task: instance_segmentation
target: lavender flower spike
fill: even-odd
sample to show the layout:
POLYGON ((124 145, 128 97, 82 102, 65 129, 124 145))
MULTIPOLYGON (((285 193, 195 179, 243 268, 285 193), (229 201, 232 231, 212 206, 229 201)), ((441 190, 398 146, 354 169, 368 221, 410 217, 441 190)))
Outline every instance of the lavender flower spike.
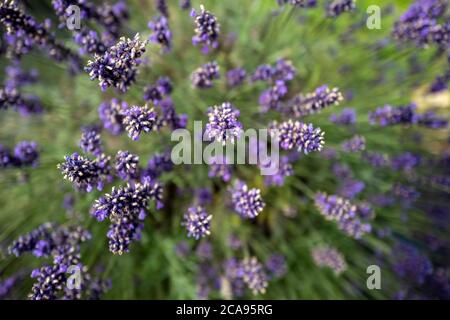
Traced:
POLYGON ((281 148, 285 150, 290 150, 295 148, 299 151, 303 152, 306 154, 316 151, 321 151, 324 144, 324 132, 319 128, 314 128, 311 124, 307 124, 296 121, 295 122, 290 119, 289 120, 278 124, 274 122, 269 126, 270 133, 276 137, 279 141, 281 148))
POLYGON ((332 269, 337 276, 347 269, 347 264, 342 254, 336 249, 332 247, 328 246, 321 246, 313 248, 311 254, 316 265, 320 267, 327 267, 332 269))
POLYGON ((194 71, 191 76, 191 81, 194 87, 201 89, 212 88, 213 84, 212 80, 220 78, 219 68, 218 63, 214 61, 205 64, 194 71))
POLYGON ((341 146, 342 146, 342 150, 346 152, 357 152, 365 150, 365 140, 364 136, 356 135, 350 139, 343 142, 341 146))
POLYGON ((123 37, 113 46, 107 49, 107 51, 102 55, 94 55, 94 60, 89 60, 85 70, 89 73, 91 80, 98 79, 100 86, 103 92, 109 87, 113 87, 122 92, 126 92, 132 83, 134 83, 137 72, 137 68, 141 62, 141 57, 145 52, 145 47, 148 41, 141 41, 137 33, 133 39, 127 39, 123 37))
POLYGON ((242 263, 243 273, 243 280, 254 295, 259 294, 264 294, 268 285, 267 276, 265 272, 262 264, 258 262, 258 260, 254 257, 250 258, 245 258, 242 263))
POLYGON ((126 181, 138 178, 139 172, 139 156, 138 156, 127 151, 121 151, 120 149, 117 153, 116 158, 115 169, 118 175, 121 179, 126 181))
POLYGON ((101 190, 99 166, 95 162, 76 153, 74 153, 70 156, 65 156, 65 162, 57 165, 59 170, 60 169, 65 179, 71 181, 77 189, 79 189, 88 192, 92 191, 93 187, 96 186, 101 190))
POLYGON ((207 53, 208 47, 217 48, 218 46, 218 39, 220 30, 220 26, 218 22, 216 17, 211 13, 205 9, 203 5, 200 6, 201 11, 198 13, 192 8, 191 15, 195 21, 196 26, 195 30, 195 34, 192 39, 192 42, 195 46, 199 44, 204 44, 203 51, 207 53))
POLYGON ((152 108, 149 109, 146 104, 144 107, 138 106, 133 106, 124 112, 125 116, 123 121, 124 125, 129 137, 134 140, 138 140, 141 132, 143 131, 148 133, 157 129, 157 115, 152 108))
POLYGON ((156 18, 148 23, 148 26, 153 32, 148 39, 153 42, 161 45, 163 53, 167 53, 171 50, 172 42, 172 34, 170 30, 167 18, 163 16, 156 18))
POLYGON ((255 188, 249 190, 248 186, 244 182, 237 180, 233 186, 229 190, 231 194, 231 201, 235 211, 244 219, 252 219, 256 218, 265 206, 265 204, 261 196, 260 190, 255 188))
POLYGON ((347 11, 351 11, 355 9, 356 5, 356 0, 333 0, 326 8, 328 17, 336 17, 347 11))
POLYGON ((224 144, 228 141, 234 142, 240 135, 242 130, 242 125, 237 119, 240 113, 230 102, 225 102, 221 104, 223 105, 210 107, 207 112, 208 118, 208 122, 206 125, 205 133, 208 137, 224 144))
POLYGON ((210 222, 212 218, 212 215, 208 215, 204 208, 200 206, 192 207, 188 208, 188 212, 184 215, 184 219, 182 225, 186 227, 189 237, 193 237, 197 240, 201 238, 210 234, 210 222))

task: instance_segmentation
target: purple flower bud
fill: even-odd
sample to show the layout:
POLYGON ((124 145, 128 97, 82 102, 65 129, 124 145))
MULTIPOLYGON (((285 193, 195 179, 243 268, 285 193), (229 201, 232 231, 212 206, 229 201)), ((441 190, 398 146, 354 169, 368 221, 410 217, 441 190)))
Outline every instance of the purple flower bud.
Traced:
POLYGON ((148 109, 147 105, 142 107, 138 106, 133 106, 128 109, 124 111, 125 118, 123 120, 124 125, 129 137, 134 140, 138 140, 141 133, 143 131, 147 133, 157 130, 157 115, 152 108, 148 109))
POLYGON ((195 34, 192 38, 192 41, 195 46, 199 44, 203 44, 205 52, 207 48, 218 48, 218 39, 220 30, 220 26, 218 22, 216 17, 211 13, 205 9, 203 5, 201 5, 200 8, 201 9, 200 13, 195 12, 195 10, 192 10, 191 15, 194 19, 196 26, 195 30, 195 34))
POLYGON ((210 223, 212 216, 207 213, 203 207, 198 206, 196 207, 192 207, 188 208, 188 212, 184 215, 184 219, 181 225, 185 226, 188 232, 188 237, 192 237, 197 240, 201 238, 210 234, 210 223))
POLYGON ((14 151, 14 157, 16 161, 18 166, 37 166, 39 157, 38 147, 36 142, 32 141, 21 141, 15 146, 14 151))
POLYGON ((354 109, 352 108, 344 108, 340 114, 338 115, 333 113, 330 117, 330 121, 335 124, 347 126, 355 124, 356 120, 356 114, 354 109))
POLYGON ((326 267, 330 268, 334 271, 337 276, 347 269, 347 264, 342 254, 336 249, 332 247, 328 246, 317 246, 319 247, 314 247, 311 253, 315 264, 320 267, 326 267))
POLYGON ((224 144, 228 141, 234 142, 240 135, 242 131, 242 125, 237 119, 240 113, 230 102, 225 102, 218 106, 209 107, 207 112, 208 118, 208 122, 206 125, 205 133, 208 137, 224 144))
POLYGON ((328 18, 329 17, 336 17, 347 11, 351 11, 355 9, 356 5, 356 0, 333 0, 332 2, 328 4, 326 10, 328 18))
POLYGON ((265 207, 265 203, 262 199, 260 190, 255 188, 249 189, 247 185, 244 182, 237 180, 232 187, 229 188, 229 192, 231 193, 231 201, 234 209, 242 218, 247 219, 252 219, 256 218, 263 209, 265 207))
POLYGON ((348 152, 352 152, 352 153, 361 151, 365 150, 365 139, 364 137, 359 135, 355 135, 355 136, 348 140, 344 141, 341 145, 343 151, 348 152))
POLYGON ((82 135, 79 144, 80 147, 84 152, 89 153, 95 156, 96 156, 100 155, 103 151, 103 150, 101 142, 100 130, 101 129, 96 126, 89 126, 82 129, 82 135))
POLYGON ((170 51, 172 44, 172 34, 170 30, 167 18, 163 16, 156 18, 148 23, 148 27, 153 31, 149 38, 149 40, 160 45, 161 45, 162 50, 165 54, 170 51))
POLYGON ((115 169, 118 175, 122 180, 127 181, 132 180, 138 178, 139 174, 139 156, 138 156, 127 151, 118 151, 116 157, 115 169))
POLYGON ((114 98, 109 101, 102 102, 99 106, 98 111, 100 120, 101 120, 105 129, 109 130, 112 134, 117 135, 125 130, 123 122, 124 116, 124 111, 129 108, 126 102, 122 102, 114 98))
POLYGON ((245 69, 241 68, 234 68, 236 69, 229 70, 227 73, 227 82, 230 87, 235 87, 241 85, 244 81, 246 77, 246 73, 245 69))
POLYGON ((213 85, 213 80, 220 78, 219 67, 217 62, 209 62, 200 67, 193 72, 191 76, 191 81, 194 87, 201 89, 211 88, 213 85))

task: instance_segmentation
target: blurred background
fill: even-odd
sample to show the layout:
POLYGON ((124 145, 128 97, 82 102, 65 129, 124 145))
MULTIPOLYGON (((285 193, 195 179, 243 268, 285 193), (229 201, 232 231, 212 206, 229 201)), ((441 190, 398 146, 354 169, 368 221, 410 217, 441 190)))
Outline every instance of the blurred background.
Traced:
MULTIPOLYGON (((436 128, 414 125, 381 126, 369 124, 369 113, 384 105, 401 106, 415 103, 419 114, 432 111, 445 121, 449 118, 450 97, 448 88, 431 93, 430 86, 449 69, 447 52, 433 45, 423 48, 393 36, 394 24, 414 1, 357 1, 355 9, 333 18, 326 16, 326 1, 320 1, 314 8, 299 8, 288 3, 281 5, 274 0, 190 1, 198 12, 201 2, 220 22, 219 47, 204 55, 192 42, 195 26, 189 9, 183 10, 177 0, 167 0, 173 43, 171 52, 163 53, 159 45, 149 42, 135 83, 124 95, 108 88, 104 93, 85 71, 72 75, 68 63, 51 59, 45 50, 34 49, 20 58, 21 69, 37 73, 37 81, 20 89, 22 93, 36 95, 42 104, 42 113, 25 115, 11 108, 0 110, 0 144, 12 149, 20 141, 36 141, 40 157, 37 165, 0 169, 0 279, 5 299, 26 299, 34 280, 29 276, 32 270, 42 265, 43 260, 30 255, 15 257, 6 250, 13 240, 48 221, 66 225, 80 225, 92 233, 92 239, 81 245, 82 261, 92 271, 112 283, 102 298, 111 299, 162 299, 239 298, 230 292, 224 265, 231 258, 255 257, 268 268, 269 283, 265 293, 253 295, 248 289, 241 297, 252 299, 388 299, 398 298, 447 299, 450 295, 449 272, 449 157, 449 132, 446 126, 436 128), (131 105, 143 105, 143 89, 161 76, 169 76, 173 85, 171 96, 177 113, 188 115, 187 127, 191 129, 194 120, 207 120, 205 113, 208 107, 230 100, 240 111, 240 120, 245 128, 265 128, 271 120, 282 119, 276 111, 259 113, 259 95, 268 87, 266 83, 245 81, 241 86, 229 88, 225 72, 240 66, 251 75, 260 64, 274 64, 279 59, 290 60, 297 71, 284 101, 300 93, 306 94, 325 84, 339 88, 345 99, 337 106, 333 105, 319 113, 301 118, 326 132, 324 151, 300 156, 293 164, 293 175, 286 178, 282 186, 267 185, 256 166, 236 165, 232 175, 261 190, 266 206, 256 220, 242 220, 228 205, 228 183, 208 175, 208 165, 179 165, 157 178, 164 186, 163 209, 150 208, 140 240, 132 244, 130 252, 115 256, 108 249, 107 222, 98 222, 89 214, 94 201, 122 183, 117 179, 106 185, 103 191, 81 192, 75 190, 56 167, 66 156, 78 151, 82 127, 99 123, 98 105, 117 97, 131 105), (353 201, 370 203, 376 215, 371 221, 371 232, 358 239, 351 238, 322 216, 313 200, 317 191, 344 196, 342 170, 362 187, 352 197, 353 201), (181 223, 184 214, 203 188, 211 193, 211 202, 205 207, 212 216, 211 235, 200 240, 190 239, 181 223), (190 74, 208 61, 217 61, 222 75, 210 90, 198 90, 191 85, 190 74), (311 253, 320 246, 332 246, 341 253, 347 266, 342 273, 319 265, 311 253), (406 153, 419 157, 420 161, 409 166, 375 165, 367 160, 369 153, 379 153, 391 160, 406 153), (341 152, 341 144, 356 134, 365 136, 365 152, 341 152), (381 290, 369 290, 366 285, 368 265, 378 265, 381 269, 381 290), (374 4, 381 8, 381 29, 371 29, 366 26, 368 6, 374 4), (353 108, 356 115, 354 124, 344 125, 330 121, 330 116, 340 114, 344 108, 353 108), (274 253, 280 257, 281 267, 270 268, 274 253), (211 251, 205 255, 200 248, 206 244, 211 251)), ((113 157, 119 149, 138 154, 143 167, 152 156, 170 149, 170 130, 141 136, 140 141, 132 141, 126 134, 114 135, 103 129, 101 137, 105 152, 113 157)), ((120 36, 132 37, 138 32, 144 40, 152 33, 147 23, 160 13, 154 0, 125 1, 129 16, 120 28, 120 36)), ((79 49, 68 29, 61 28, 51 0, 19 2, 23 10, 40 22, 50 18, 57 39, 76 53, 79 49)), ((0 78, 4 85, 8 78, 6 70, 14 62, 7 54, 6 29, 1 25, 3 54, 0 58, 0 78)), ((101 32, 102 26, 89 20, 89 27, 101 32)), ((83 66, 94 56, 83 54, 83 66)))

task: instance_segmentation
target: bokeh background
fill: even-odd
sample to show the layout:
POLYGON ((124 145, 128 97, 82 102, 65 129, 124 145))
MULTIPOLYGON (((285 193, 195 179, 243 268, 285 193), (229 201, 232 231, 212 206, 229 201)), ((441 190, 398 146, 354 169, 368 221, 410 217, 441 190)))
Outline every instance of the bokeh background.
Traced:
MULTIPOLYGON (((205 55, 191 43, 194 26, 188 10, 180 10, 178 0, 168 0, 170 28, 173 34, 173 50, 163 55, 158 45, 149 44, 135 85, 124 95, 110 89, 103 93, 85 72, 70 76, 67 64, 56 62, 37 49, 22 57, 21 65, 24 70, 36 69, 40 80, 22 90, 39 96, 44 108, 43 114, 23 117, 13 110, 0 110, 0 143, 10 147, 23 140, 32 140, 38 143, 40 154, 39 165, 35 167, 0 169, 0 283, 12 276, 18 279, 3 298, 26 299, 33 281, 28 274, 43 261, 30 255, 17 258, 7 254, 7 246, 19 236, 48 221, 83 226, 92 233, 92 240, 82 245, 82 261, 112 283, 104 299, 191 299, 198 297, 202 265, 207 264, 218 270, 225 260, 234 257, 256 256, 262 263, 275 253, 285 256, 286 271, 282 276, 271 279, 265 294, 256 295, 246 292, 244 298, 271 299, 381 299, 404 298, 444 299, 449 297, 449 184, 431 184, 427 179, 434 175, 448 175, 448 161, 441 160, 448 149, 449 132, 447 128, 433 129, 414 126, 376 126, 369 124, 368 113, 386 104, 397 106, 416 102, 418 113, 434 109, 441 117, 449 119, 450 93, 446 89, 432 95, 428 90, 435 78, 449 69, 446 53, 434 47, 420 48, 410 43, 401 43, 392 36, 393 24, 413 1, 358 1, 355 11, 345 13, 334 19, 325 17, 323 0, 316 8, 280 7, 275 0, 202 1, 208 10, 216 15, 221 25, 220 48, 205 55), (259 114, 258 97, 267 86, 263 83, 247 84, 231 89, 226 86, 225 71, 241 66, 250 73, 263 63, 273 64, 279 58, 290 59, 297 70, 296 78, 289 83, 289 98, 300 92, 307 93, 324 84, 339 88, 346 98, 342 103, 305 118, 325 131, 325 150, 301 157, 294 164, 294 175, 287 178, 283 186, 266 186, 256 166, 236 166, 232 175, 246 181, 250 186, 260 188, 266 207, 256 220, 243 220, 227 206, 227 184, 218 179, 209 178, 207 165, 177 166, 159 178, 164 185, 164 209, 150 209, 141 240, 133 244, 130 253, 114 255, 108 251, 106 234, 108 223, 98 223, 89 213, 92 203, 120 181, 107 185, 103 191, 77 192, 56 167, 66 155, 79 151, 80 127, 99 122, 98 107, 101 102, 117 97, 133 105, 142 105, 143 88, 163 75, 171 77, 174 87, 172 96, 177 112, 188 114, 188 129, 194 120, 206 120, 205 111, 210 106, 230 100, 241 112, 240 119, 245 128, 262 128, 278 115, 259 114), (373 204, 376 216, 372 222, 372 232, 358 241, 349 237, 320 215, 310 196, 318 191, 335 194, 343 182, 332 170, 336 163, 347 166, 354 178, 364 183, 364 189, 355 198, 368 201, 381 196, 393 198, 388 205, 373 204), (361 154, 338 152, 338 158, 324 157, 326 150, 339 149, 342 142, 357 133, 366 137, 366 150, 396 156, 407 151, 421 156, 421 164, 408 172, 387 167, 376 168, 363 160, 361 154), (198 188, 209 188, 214 196, 207 212, 213 215, 211 235, 199 241, 189 238, 181 224, 184 213, 193 202, 198 188), (311 256, 312 248, 325 244, 332 245, 342 253, 349 267, 338 276, 330 269, 317 266, 311 256), (213 59, 219 63, 222 76, 211 90, 193 89, 190 80, 191 71, 213 59), (396 270, 399 244, 415 247, 416 255, 406 262, 411 270, 421 269, 420 261, 427 259, 433 266, 422 283, 396 270), (333 124, 328 117, 346 107, 355 108, 357 124, 349 127, 333 124), (379 290, 368 290, 366 267, 373 264, 381 266, 383 287, 379 290), (366 27, 366 9, 371 3, 381 6, 381 30, 371 30, 366 27), (416 201, 407 201, 393 197, 392 188, 398 183, 415 188, 421 195, 416 201), (207 241, 213 246, 213 258, 205 262, 195 252, 200 243, 207 241), (234 250, 228 241, 233 234, 243 245, 234 250), (74 197, 73 209, 67 210, 63 205, 65 197, 74 197), (188 249, 183 255, 175 249, 185 242, 188 249)), ((101 136, 107 154, 114 155, 120 149, 139 154, 142 165, 156 152, 164 152, 170 144, 170 130, 143 136, 136 143, 125 135, 115 136, 104 130, 101 136)), ((130 18, 120 33, 131 38, 137 31, 145 39, 150 33, 146 23, 158 14, 153 0, 126 1, 130 18)), ((26 11, 40 21, 52 19, 57 37, 69 47, 78 50, 68 30, 57 28, 58 20, 49 0, 41 1, 20 1, 26 11)), ((211 284, 209 298, 229 297, 220 287, 211 284)), ((5 80, 5 68, 12 62, 2 54, 0 59, 1 81, 5 80)), ((192 0, 192 7, 199 9, 200 1, 192 0)), ((86 54, 83 61, 93 58, 86 54)))

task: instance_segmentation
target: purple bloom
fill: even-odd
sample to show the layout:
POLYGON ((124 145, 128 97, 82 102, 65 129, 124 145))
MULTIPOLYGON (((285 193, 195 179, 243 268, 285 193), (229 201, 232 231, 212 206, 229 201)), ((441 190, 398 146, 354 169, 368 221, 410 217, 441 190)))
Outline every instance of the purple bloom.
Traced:
POLYGON ((114 254, 121 254, 129 252, 130 244, 134 241, 139 241, 141 236, 142 231, 145 225, 142 223, 143 217, 135 216, 121 216, 112 220, 112 222, 109 228, 107 233, 109 250, 114 254))
POLYGON ((29 71, 24 71, 21 67, 19 61, 14 61, 11 65, 6 67, 5 70, 6 77, 5 82, 5 87, 11 89, 18 88, 35 83, 38 78, 38 72, 36 69, 32 69, 29 71))
POLYGON ((200 206, 204 206, 211 203, 213 197, 211 191, 207 188, 198 188, 200 189, 196 190, 196 195, 198 203, 200 206))
POLYGON ((102 187, 100 169, 98 163, 80 155, 78 153, 74 153, 70 156, 65 156, 65 162, 58 164, 58 168, 63 173, 64 179, 68 180, 74 184, 75 188, 83 191, 90 192, 96 186, 100 191, 102 187))
POLYGON ((14 52, 20 55, 29 51, 33 45, 37 45, 47 52, 54 59, 58 61, 68 60, 72 66, 72 71, 79 71, 81 64, 80 57, 56 40, 55 36, 50 31, 50 19, 43 24, 39 23, 31 16, 24 13, 14 1, 8 0, 0 3, 0 22, 4 24, 8 36, 7 40, 14 45, 14 52), (17 41, 21 42, 18 45, 17 41))
POLYGON ((226 182, 230 181, 232 174, 232 165, 228 163, 228 161, 226 157, 220 157, 218 156, 213 159, 210 160, 208 177, 219 177, 225 182, 226 182))
POLYGON ((260 81, 267 81, 272 80, 272 79, 274 75, 275 71, 271 66, 267 64, 263 64, 263 65, 258 66, 254 73, 252 74, 251 79, 253 82, 260 81))
POLYGON ((422 284, 427 276, 431 274, 432 270, 432 265, 428 257, 421 253, 414 247, 410 245, 402 244, 398 244, 394 247, 392 256, 394 257, 394 270, 400 277, 405 278, 409 281, 418 284, 422 284))
POLYGON ((263 266, 255 257, 250 257, 252 258, 247 258, 242 261, 243 277, 244 282, 254 295, 260 294, 264 294, 268 285, 268 278, 263 266))
POLYGON ((195 46, 199 44, 204 44, 203 51, 206 53, 209 47, 216 48, 218 47, 218 39, 220 30, 220 26, 218 22, 216 17, 211 13, 205 9, 203 5, 200 6, 201 11, 198 13, 192 8, 191 15, 195 21, 196 26, 195 30, 195 34, 192 39, 192 42, 195 46))
POLYGON ((417 121, 417 116, 415 112, 416 107, 414 104, 410 104, 410 105, 398 107, 393 107, 389 105, 386 105, 377 109, 373 112, 369 113, 369 123, 373 125, 378 124, 382 126, 394 125, 399 124, 415 124, 417 121))
POLYGON ((219 67, 216 61, 212 62, 209 62, 198 68, 192 73, 191 77, 191 81, 194 87, 202 89, 211 88, 213 85, 213 80, 220 78, 219 67))
POLYGON ((84 55, 87 54, 92 54, 103 55, 107 49, 107 47, 102 40, 101 40, 96 32, 92 30, 81 30, 75 34, 74 39, 75 43, 77 43, 80 47, 80 54, 84 55))
POLYGON ((418 115, 418 124, 425 127, 434 129, 438 129, 447 128, 448 126, 449 121, 445 118, 439 117, 432 111, 428 111, 423 114, 418 115))
POLYGON ((121 254, 129 251, 129 247, 132 242, 140 239, 143 226, 142 222, 146 216, 147 210, 150 200, 157 201, 157 207, 161 207, 159 203, 161 199, 162 190, 160 184, 146 179, 143 183, 135 183, 132 185, 128 184, 117 188, 113 188, 111 192, 96 200, 92 208, 91 214, 99 221, 109 218, 111 222, 107 236, 109 239, 109 249, 114 254, 121 254))
POLYGON ((311 254, 316 265, 320 267, 326 267, 330 268, 334 271, 337 276, 347 269, 347 264, 342 254, 336 249, 332 247, 328 246, 319 246, 313 248, 311 254))
POLYGON ((167 77, 160 77, 154 85, 149 85, 144 88, 144 94, 143 99, 146 101, 150 101, 155 105, 159 105, 160 103, 166 95, 170 94, 172 90, 172 84, 169 78, 167 77))
POLYGON ((322 86, 317 88, 313 93, 309 93, 305 96, 300 94, 293 98, 289 103, 288 112, 293 114, 296 117, 300 117, 316 113, 324 109, 329 106, 334 105, 339 105, 343 98, 342 94, 337 87, 330 90, 326 84, 322 86))
POLYGON ((444 75, 436 77, 435 81, 430 85, 430 87, 429 92, 434 93, 440 92, 446 90, 448 90, 448 84, 447 84, 450 80, 450 71, 447 71, 444 75))
POLYGON ((107 49, 107 51, 102 55, 95 55, 93 61, 89 60, 85 70, 89 73, 91 80, 98 79, 100 86, 103 92, 109 87, 113 87, 122 92, 126 92, 128 89, 135 81, 137 71, 137 67, 141 64, 141 57, 145 52, 146 41, 140 41, 139 34, 136 34, 132 40, 122 37, 119 42, 107 49))
POLYGON ((82 133, 81 138, 79 144, 80 147, 84 152, 89 153, 95 156, 102 154, 103 150, 101 142, 100 129, 99 127, 95 126, 89 126, 82 129, 82 133))
POLYGON ((362 159, 367 162, 373 166, 377 168, 387 166, 389 162, 387 155, 381 153, 373 152, 364 152, 362 155, 362 159))
POLYGON ((301 8, 311 8, 316 6, 317 4, 317 0, 277 0, 277 1, 280 6, 286 4, 290 4, 296 7, 301 8))
POLYGON ((269 185, 281 186, 283 185, 286 177, 293 175, 293 169, 292 165, 288 156, 282 156, 279 161, 278 170, 275 174, 271 175, 268 175, 264 176, 264 182, 265 184, 271 186, 269 185))
POLYGON ((151 179, 155 179, 159 177, 163 172, 168 172, 172 170, 173 168, 173 163, 171 159, 171 155, 170 151, 167 151, 162 154, 156 153, 158 154, 153 155, 148 161, 146 169, 144 171, 143 175, 146 176, 150 177, 151 179))
POLYGON ((247 185, 244 182, 237 180, 232 187, 229 188, 229 192, 231 193, 231 199, 234 210, 244 219, 252 219, 256 218, 265 206, 265 204, 261 196, 261 191, 255 188, 249 189, 247 185))
POLYGON ((153 31, 149 38, 150 41, 160 44, 164 53, 169 52, 171 48, 172 44, 172 34, 170 30, 167 18, 163 16, 156 18, 148 23, 148 27, 153 31))
POLYGON ((173 130, 181 128, 186 128, 187 122, 187 114, 177 114, 172 99, 169 97, 161 101, 160 105, 159 105, 162 111, 162 117, 160 120, 160 126, 169 126, 173 130))
POLYGON ((330 117, 330 121, 335 124, 347 126, 355 124, 356 120, 356 113, 354 109, 352 108, 344 108, 341 113, 337 115, 338 114, 332 114, 330 117))
POLYGON ((169 17, 168 7, 166 1, 167 0, 155 0, 156 4, 156 8, 159 12, 159 13, 165 17, 169 17))
POLYGON ((402 170, 406 172, 410 172, 416 167, 420 164, 420 157, 409 152, 407 152, 395 157, 392 157, 391 162, 391 166, 394 170, 398 171, 402 170))
POLYGON ((283 81, 277 81, 274 86, 266 90, 260 95, 259 99, 259 103, 261 106, 261 111, 266 112, 272 109, 275 110, 279 110, 281 106, 281 99, 286 95, 288 91, 286 86, 283 81))
POLYGON ((213 249, 211 243, 206 241, 202 241, 198 246, 196 250, 196 254, 200 259, 205 260, 210 260, 212 257, 213 253, 213 249))
POLYGON ((14 151, 14 159, 19 166, 37 166, 39 157, 38 146, 36 142, 32 141, 21 141, 15 146, 14 151))
POLYGON ((307 124, 289 119, 290 120, 278 124, 275 122, 271 124, 270 129, 271 134, 275 135, 279 141, 281 148, 285 150, 290 150, 296 148, 297 150, 306 154, 316 151, 321 151, 324 144, 324 132, 319 129, 321 128, 314 128, 311 124, 307 124))
POLYGON ((293 65, 292 61, 283 59, 279 59, 276 63, 273 72, 275 72, 273 76, 275 80, 280 81, 289 81, 293 80, 295 76, 297 71, 293 65))
POLYGON ((341 145, 343 151, 348 152, 357 152, 365 150, 365 139, 364 137, 359 135, 355 135, 355 136, 348 140, 344 141, 341 145))
POLYGON ((210 234, 210 224, 212 216, 207 213, 203 207, 198 206, 196 207, 192 207, 188 208, 188 212, 184 215, 184 219, 181 225, 185 226, 188 232, 188 237, 193 237, 197 240, 201 238, 210 234))
POLYGON ((129 137, 134 140, 139 140, 139 137, 142 131, 148 133, 157 130, 157 115, 152 108, 149 109, 146 104, 145 106, 133 106, 123 112, 125 116, 123 120, 124 125, 129 137))
POLYGON ((109 130, 112 134, 117 135, 124 131, 125 127, 123 122, 124 116, 124 111, 129 108, 126 102, 122 102, 114 98, 109 101, 102 102, 99 106, 98 111, 100 120, 101 120, 105 129, 109 130))
POLYGON ((326 9, 327 15, 327 16, 332 17, 336 17, 347 11, 351 11, 355 9, 356 5, 356 0, 333 0, 332 2, 328 4, 326 9))
POLYGON ((32 95, 23 95, 18 92, 17 88, 7 87, 3 88, 0 88, 0 109, 4 109, 11 108, 18 111, 22 116, 28 116, 34 114, 38 114, 42 113, 43 109, 40 100, 36 97, 32 95))
POLYGON ((218 106, 209 107, 207 112, 208 118, 208 123, 206 124, 205 133, 209 139, 213 139, 224 144, 228 141, 234 142, 240 135, 242 131, 242 125, 237 119, 240 113, 230 102, 225 102, 218 106))
POLYGON ((358 215, 358 207, 352 204, 349 200, 333 195, 329 195, 318 192, 315 197, 315 204, 319 211, 325 218, 326 220, 333 221, 337 221, 338 227, 348 235, 356 239, 361 238, 366 233, 370 232, 371 228, 370 224, 363 223, 358 215))
POLYGON ((286 260, 284 255, 280 254, 274 254, 270 255, 265 264, 267 269, 273 276, 277 277, 281 277, 285 275, 287 271, 286 260))
POLYGON ((6 147, 1 144, 0 145, 0 168, 4 168, 8 167, 13 164, 13 156, 11 155, 11 151, 6 147))
POLYGON ((180 8, 184 10, 186 10, 190 8, 191 6, 191 1, 189 0, 180 0, 180 8))
POLYGON ((436 0, 416 0, 400 18, 394 25, 393 34, 399 40, 407 42, 408 41, 415 43, 419 47, 427 47, 432 44, 435 44, 443 48, 448 47, 450 36, 450 25, 445 19, 445 14, 447 6, 444 1, 436 0), (445 22, 441 24, 437 21, 442 17, 445 22))
POLYGON ((135 179, 139 176, 139 156, 138 156, 127 151, 118 151, 116 156, 115 169, 119 177, 123 180, 127 181, 135 179))
POLYGON ((348 199, 352 199, 353 198, 361 192, 362 192, 365 186, 364 182, 358 180, 350 179, 346 179, 342 184, 337 193, 348 199))
POLYGON ((229 70, 226 75, 227 77, 227 82, 230 87, 235 87, 241 85, 244 81, 246 77, 246 73, 245 69, 241 68, 234 68, 236 69, 229 70))

